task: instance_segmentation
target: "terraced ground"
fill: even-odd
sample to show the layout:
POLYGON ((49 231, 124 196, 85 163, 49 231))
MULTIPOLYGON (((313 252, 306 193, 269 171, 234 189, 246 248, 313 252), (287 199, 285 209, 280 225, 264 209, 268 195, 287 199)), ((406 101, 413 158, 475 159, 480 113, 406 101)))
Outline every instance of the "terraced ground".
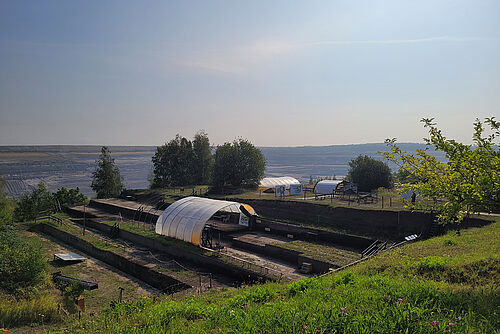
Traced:
POLYGON ((274 244, 275 246, 298 251, 309 257, 334 264, 339 266, 343 266, 351 263, 361 258, 361 255, 357 252, 336 246, 299 240, 295 240, 290 242, 274 244))

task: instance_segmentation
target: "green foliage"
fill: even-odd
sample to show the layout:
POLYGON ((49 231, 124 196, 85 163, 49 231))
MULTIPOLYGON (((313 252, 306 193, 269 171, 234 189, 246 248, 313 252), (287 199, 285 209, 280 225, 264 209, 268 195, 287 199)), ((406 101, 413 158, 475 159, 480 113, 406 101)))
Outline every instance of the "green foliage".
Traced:
POLYGON ((343 286, 349 285, 354 283, 356 278, 355 274, 351 271, 348 271, 339 276, 334 280, 336 286, 337 285, 345 285, 343 286))
POLYGON ((55 211, 55 205, 54 198, 51 192, 47 188, 44 183, 39 183, 37 187, 33 190, 31 194, 26 194, 17 200, 17 206, 14 212, 14 215, 17 221, 26 221, 31 220, 35 218, 39 215, 43 213, 51 213, 55 211))
POLYGON ((58 307, 55 295, 43 295, 24 299, 13 300, 1 298, 0 303, 0 328, 9 328, 26 325, 33 325, 46 324, 55 320, 60 320, 60 316, 58 312, 58 307))
POLYGON ((0 289, 4 290, 10 293, 15 293, 19 290, 31 287, 43 281, 45 277, 47 267, 46 262, 36 246, 33 242, 21 238, 16 230, 8 226, 4 226, 0 228, 0 260, 0 289))
POLYGON ((499 253, 498 237, 500 223, 478 229, 465 231, 458 237, 449 235, 407 245, 380 255, 352 268, 352 272, 339 272, 319 278, 309 278, 288 284, 269 283, 236 289, 210 290, 199 296, 178 300, 174 297, 162 298, 158 301, 148 298, 112 305, 94 322, 86 326, 71 328, 71 332, 95 333, 332 333, 496 333, 500 325, 497 303, 500 297, 498 285, 499 253), (442 240, 460 238, 458 245, 445 246, 442 240), (484 280, 470 279, 471 273, 479 273, 484 280), (417 273, 419 262, 425 270, 424 276, 417 273), (445 253, 447 261, 444 267, 441 259, 445 253), (449 271, 452 267, 457 276, 451 277, 449 271))
POLYGON ((97 194, 97 198, 106 198, 119 195, 124 188, 122 182, 122 178, 119 169, 115 164, 108 147, 104 146, 101 149, 101 154, 96 162, 97 164, 96 170, 93 173, 91 187, 97 194))
POLYGON ((346 179, 351 182, 356 183, 359 191, 370 191, 381 187, 388 188, 392 188, 392 174, 390 169, 386 163, 369 157, 360 155, 355 159, 351 160, 349 163, 350 168, 346 179))
POLYGON ((212 154, 209 139, 207 134, 203 131, 199 131, 195 136, 193 142, 193 147, 194 159, 193 163, 194 183, 196 185, 210 185, 214 161, 214 158, 212 154))
POLYGON ((437 256, 427 256, 417 263, 417 270, 419 274, 431 273, 435 273, 441 271, 445 268, 447 262, 445 258, 437 256))
POLYGON ((416 209, 435 209, 440 213, 438 217, 441 223, 461 223, 466 212, 500 212, 500 153, 494 141, 500 134, 500 122, 495 121, 493 117, 486 119, 485 123, 489 125, 491 131, 491 135, 485 136, 483 123, 478 120, 474 123, 473 145, 466 145, 451 139, 447 139, 436 126, 432 119, 422 119, 425 128, 429 128, 429 138, 425 138, 427 148, 417 150, 416 154, 409 154, 403 151, 396 144, 396 139, 387 139, 386 144, 391 148, 389 152, 384 153, 385 158, 397 164, 404 174, 408 174, 417 182, 400 181, 397 185, 398 189, 403 192, 409 189, 417 193, 426 200, 417 202, 416 209), (429 148, 444 152, 448 162, 440 161, 428 153, 429 148))
POLYGON ((192 142, 177 134, 176 137, 169 142, 157 148, 156 152, 152 159, 153 165, 153 173, 152 188, 188 185, 193 184, 194 178, 193 168, 195 155, 193 150, 193 146, 192 142))
POLYGON ((288 295, 293 296, 299 293, 303 293, 307 291, 308 289, 316 287, 317 289, 319 283, 316 279, 312 278, 306 278, 301 280, 293 282, 288 286, 288 295))
POLYGON ((84 289, 79 283, 75 282, 69 284, 65 284, 65 285, 60 287, 62 291, 63 296, 64 296, 71 300, 79 296, 83 293, 84 289))
POLYGON ((215 154, 214 173, 212 185, 217 189, 226 185, 231 185, 237 187, 243 186, 246 187, 254 187, 258 185, 260 181, 264 176, 266 161, 261 151, 250 142, 244 139, 239 139, 230 143, 226 143, 217 147, 215 154))
POLYGON ((5 182, 1 176, 0 174, 0 226, 8 223, 12 221, 15 208, 15 201, 11 200, 12 199, 7 198, 5 191, 5 182))
POLYGON ((54 199, 58 201, 60 205, 71 205, 80 204, 88 201, 87 197, 81 193, 79 187, 75 189, 69 189, 69 190, 63 187, 57 190, 57 192, 52 195, 54 195, 54 199))

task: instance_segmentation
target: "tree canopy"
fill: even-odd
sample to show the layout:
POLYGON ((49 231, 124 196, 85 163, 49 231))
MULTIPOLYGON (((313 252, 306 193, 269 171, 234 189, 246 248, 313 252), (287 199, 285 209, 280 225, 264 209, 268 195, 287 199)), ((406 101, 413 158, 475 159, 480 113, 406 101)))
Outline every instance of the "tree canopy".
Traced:
POLYGON ((152 159, 153 165, 153 181, 151 186, 154 188, 159 187, 163 187, 187 185, 192 185, 194 182, 194 174, 193 167, 195 159, 192 142, 185 138, 177 134, 175 138, 161 146, 157 147, 155 154, 152 159))
POLYGON ((193 142, 193 154, 194 152, 193 171, 194 183, 198 185, 203 185, 210 184, 212 171, 214 160, 211 150, 209 139, 207 133, 203 131, 199 131, 195 136, 193 142))
POLYGON ((101 154, 96 162, 97 166, 95 171, 93 173, 91 187, 97 194, 97 198, 106 198, 119 195, 124 188, 123 186, 122 179, 119 168, 115 165, 114 158, 111 157, 111 153, 107 147, 103 146, 101 149, 101 154))
POLYGON ((500 123, 493 118, 486 118, 484 123, 478 119, 474 122, 473 145, 467 145, 445 137, 432 118, 425 118, 420 120, 429 131, 429 137, 424 139, 428 148, 417 150, 415 154, 410 154, 401 150, 397 144, 395 138, 386 140, 386 144, 390 147, 390 151, 384 153, 385 158, 397 164, 406 174, 410 174, 415 182, 398 183, 397 186, 400 191, 412 190, 428 201, 418 201, 415 208, 438 210, 440 223, 458 223, 462 221, 465 213, 488 212, 500 211, 500 154, 495 140, 500 134, 500 123), (430 148, 444 152, 447 162, 440 161, 428 152, 430 148), (486 135, 484 125, 488 125, 490 134, 486 135))
POLYGON ((390 169, 385 162, 371 158, 367 156, 361 156, 361 155, 349 162, 350 169, 349 170, 346 179, 358 185, 358 191, 370 191, 380 187, 391 188, 392 186, 392 174, 390 169))
POLYGON ((261 151, 250 142, 244 139, 239 139, 230 143, 226 143, 217 147, 215 154, 213 185, 215 187, 220 187, 227 184, 238 187, 243 186, 250 187, 257 186, 264 175, 266 161, 261 151))

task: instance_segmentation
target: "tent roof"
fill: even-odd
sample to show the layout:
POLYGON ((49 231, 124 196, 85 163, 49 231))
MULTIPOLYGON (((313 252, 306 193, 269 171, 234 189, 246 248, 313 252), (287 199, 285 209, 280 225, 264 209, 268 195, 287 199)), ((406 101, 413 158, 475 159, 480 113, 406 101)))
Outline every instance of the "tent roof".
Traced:
POLYGON ((316 194, 330 194, 336 189, 339 184, 343 182, 342 180, 324 180, 317 182, 314 188, 313 192, 316 194))
POLYGON ((276 186, 285 185, 288 189, 291 184, 300 184, 300 182, 296 179, 292 177, 269 177, 262 179, 260 182, 260 186, 263 187, 271 188, 275 188, 276 186))
MULTIPOLYGON (((158 234, 172 237, 199 245, 201 240, 201 235, 206 222, 218 211, 224 210, 229 212, 240 213, 240 203, 236 202, 217 200, 190 196, 179 200, 167 207, 157 220, 155 231, 158 234)), ((254 209, 245 204, 246 209, 254 214, 254 209)))

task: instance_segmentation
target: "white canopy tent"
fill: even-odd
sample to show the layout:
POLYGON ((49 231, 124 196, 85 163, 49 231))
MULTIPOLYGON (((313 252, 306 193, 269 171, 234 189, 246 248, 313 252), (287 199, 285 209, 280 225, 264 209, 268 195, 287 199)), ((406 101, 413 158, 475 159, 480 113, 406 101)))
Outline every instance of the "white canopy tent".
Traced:
POLYGON ((280 186, 284 185, 287 190, 289 189, 291 184, 300 184, 300 182, 296 179, 292 177, 269 177, 262 179, 260 182, 260 187, 263 187, 275 189, 276 186, 280 186))
POLYGON ((344 181, 338 180, 323 180, 318 182, 317 182, 314 188, 313 192, 316 194, 323 194, 321 195, 331 194, 336 190, 338 185, 344 181))
MULTIPOLYGON (((190 242, 196 245, 200 245, 202 232, 208 220, 218 211, 224 211, 236 213, 241 213, 239 208, 242 204, 235 202, 196 197, 187 197, 177 201, 166 208, 157 220, 155 232, 159 234, 190 242)), ((249 205, 243 204, 252 215, 256 213, 249 205)))

